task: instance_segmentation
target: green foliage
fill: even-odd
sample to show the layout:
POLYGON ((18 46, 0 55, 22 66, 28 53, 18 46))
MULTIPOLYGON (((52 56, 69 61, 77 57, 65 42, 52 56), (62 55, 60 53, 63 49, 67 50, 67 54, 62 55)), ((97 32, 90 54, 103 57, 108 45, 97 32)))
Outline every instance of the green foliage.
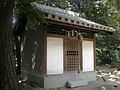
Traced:
POLYGON ((39 11, 36 7, 31 4, 31 3, 37 1, 35 0, 18 0, 20 1, 16 1, 15 4, 15 9, 14 9, 18 22, 18 24, 21 18, 19 17, 22 17, 24 15, 25 18, 27 18, 27 22, 25 26, 25 30, 28 30, 30 28, 34 30, 35 30, 37 26, 38 28, 42 22, 43 24, 45 22, 45 18, 43 14, 41 14, 43 13, 39 11))
POLYGON ((118 34, 115 34, 109 35, 105 33, 103 34, 97 34, 96 38, 97 36, 96 40, 97 38, 96 43, 96 50, 97 60, 97 64, 109 64, 114 61, 119 61, 120 57, 119 59, 119 50, 118 52, 117 48, 119 44, 120 39, 118 38, 118 34))

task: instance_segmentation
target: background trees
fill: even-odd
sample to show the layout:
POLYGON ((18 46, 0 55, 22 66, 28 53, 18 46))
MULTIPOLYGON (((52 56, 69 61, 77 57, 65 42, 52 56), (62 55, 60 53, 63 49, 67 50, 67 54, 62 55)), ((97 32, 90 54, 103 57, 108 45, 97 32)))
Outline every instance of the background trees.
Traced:
POLYGON ((35 0, 22 0, 15 2, 14 13, 14 17, 16 22, 15 22, 13 30, 13 34, 15 43, 15 51, 14 49, 15 53, 14 54, 15 56, 17 68, 16 67, 17 71, 17 74, 20 75, 21 73, 21 57, 20 52, 21 54, 20 49, 21 40, 23 35, 27 30, 32 29, 36 30, 37 28, 38 26, 39 28, 39 23, 41 23, 45 22, 45 20, 43 14, 37 9, 33 6, 32 7, 31 3, 37 1, 35 0))

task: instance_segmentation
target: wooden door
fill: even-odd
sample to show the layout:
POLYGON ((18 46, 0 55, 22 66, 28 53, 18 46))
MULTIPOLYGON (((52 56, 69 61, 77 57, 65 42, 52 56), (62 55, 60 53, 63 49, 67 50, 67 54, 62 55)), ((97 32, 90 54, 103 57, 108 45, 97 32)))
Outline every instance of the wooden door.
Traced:
POLYGON ((74 71, 78 71, 80 68, 80 42, 76 39, 65 39, 64 48, 64 54, 65 52, 64 57, 65 57, 64 60, 64 70, 67 71, 71 71, 69 72, 74 71))

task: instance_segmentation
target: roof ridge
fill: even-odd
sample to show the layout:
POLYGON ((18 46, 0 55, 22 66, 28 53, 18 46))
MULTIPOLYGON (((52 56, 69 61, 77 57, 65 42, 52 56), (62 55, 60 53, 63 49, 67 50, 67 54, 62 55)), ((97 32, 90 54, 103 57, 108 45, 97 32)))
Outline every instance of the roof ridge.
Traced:
POLYGON ((36 5, 37 7, 38 8, 45 11, 46 8, 47 11, 51 11, 60 13, 69 15, 74 16, 80 17, 80 14, 76 12, 68 10, 65 10, 60 8, 49 6, 44 5, 36 3, 37 2, 33 2, 32 5, 36 5))

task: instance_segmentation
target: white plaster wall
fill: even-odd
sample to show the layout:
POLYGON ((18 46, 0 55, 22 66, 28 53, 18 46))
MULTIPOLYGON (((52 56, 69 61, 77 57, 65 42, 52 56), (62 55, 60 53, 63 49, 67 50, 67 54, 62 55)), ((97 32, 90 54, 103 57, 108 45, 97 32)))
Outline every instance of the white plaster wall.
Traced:
POLYGON ((49 37, 47 37, 47 75, 58 74, 63 74, 63 38, 49 37))
POLYGON ((82 53, 83 51, 83 72, 92 71, 94 71, 94 50, 93 41, 87 41, 83 40, 82 44, 83 48, 82 53))

